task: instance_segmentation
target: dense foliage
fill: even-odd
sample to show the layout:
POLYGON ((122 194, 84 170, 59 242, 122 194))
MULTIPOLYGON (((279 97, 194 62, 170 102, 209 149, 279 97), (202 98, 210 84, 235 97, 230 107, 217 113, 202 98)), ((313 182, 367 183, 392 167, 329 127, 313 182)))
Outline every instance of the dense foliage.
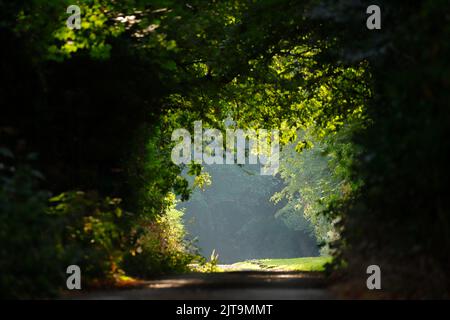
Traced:
POLYGON ((284 188, 273 195, 271 201, 278 203, 283 200, 287 200, 284 206, 277 211, 276 215, 282 218, 289 225, 296 229, 305 230, 305 219, 313 226, 312 231, 321 247, 322 254, 333 254, 331 247, 340 240, 339 224, 340 216, 330 216, 325 212, 330 205, 336 201, 341 199, 358 188, 358 184, 349 178, 349 164, 356 155, 356 150, 348 140, 348 130, 342 129, 340 133, 319 141, 310 137, 307 133, 299 134, 310 142, 310 147, 300 152, 296 151, 297 142, 286 146, 281 155, 280 176, 285 183, 284 188))
MULTIPOLYGON (((392 291, 416 297, 448 297, 450 285, 448 274, 450 263, 448 253, 450 248, 449 233, 449 210, 447 200, 448 162, 449 84, 448 77, 450 65, 448 61, 450 28, 448 11, 448 1, 422 1, 412 7, 405 1, 381 1, 384 8, 385 26, 390 32, 374 33, 369 39, 362 34, 353 37, 343 36, 340 45, 342 54, 350 61, 363 57, 370 61, 374 96, 366 109, 372 123, 366 130, 360 130, 351 140, 364 150, 352 167, 353 178, 365 181, 360 190, 349 199, 342 201, 331 210, 343 217, 344 238, 350 246, 342 251, 346 260, 352 262, 351 268, 360 272, 362 261, 377 262, 385 267, 386 281, 392 291)), ((336 9, 336 17, 343 17, 340 34, 350 35, 351 24, 344 22, 355 16, 357 9, 348 6, 343 13, 336 9)))
MULTIPOLYGON (((365 276, 365 267, 372 263, 383 266, 385 288, 413 296, 445 296, 449 291, 450 218, 446 195, 448 155, 449 47, 450 29, 447 0, 423 0, 412 6, 409 1, 379 1, 383 16, 382 30, 369 31, 365 26, 366 1, 341 0, 179 1, 172 0, 78 0, 83 14, 80 31, 66 28, 67 8, 71 1, 0 1, 0 40, 4 49, 0 51, 0 104, 3 112, 0 119, 1 295, 15 297, 44 296, 65 284, 61 278, 68 263, 85 263, 90 277, 103 278, 122 271, 141 276, 183 269, 194 257, 183 237, 180 214, 174 209, 175 195, 187 200, 193 190, 180 174, 183 169, 170 162, 171 134, 176 127, 191 128, 193 120, 203 120, 206 126, 223 128, 223 120, 231 116, 241 128, 280 128, 285 149, 281 174, 287 183, 290 216, 305 215, 318 227, 331 226, 340 235, 330 244, 340 266, 348 265, 349 274, 365 276)), ((198 176, 199 187, 207 183, 198 166, 191 166, 191 173, 198 176)), ((324 229, 317 232, 326 241, 324 229)))

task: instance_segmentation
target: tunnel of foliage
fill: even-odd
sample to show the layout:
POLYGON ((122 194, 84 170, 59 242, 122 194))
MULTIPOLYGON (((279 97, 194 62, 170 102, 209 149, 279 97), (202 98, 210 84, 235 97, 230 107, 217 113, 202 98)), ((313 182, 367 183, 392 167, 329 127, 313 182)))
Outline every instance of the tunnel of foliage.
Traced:
MULTIPOLYGON (((180 174, 184 168, 171 163, 171 131, 179 127, 191 128, 193 121, 203 120, 205 127, 223 128, 223 120, 231 116, 239 128, 280 128, 283 152, 280 174, 286 185, 271 199, 284 205, 277 214, 292 222, 301 217, 310 220, 317 236, 335 258, 334 268, 344 271, 348 280, 364 276, 368 264, 379 264, 383 271, 383 287, 394 295, 448 297, 450 285, 450 220, 446 191, 449 148, 449 49, 450 27, 447 0, 424 0, 413 6, 407 1, 378 1, 383 13, 383 28, 372 32, 365 27, 367 2, 347 0, 300 0, 218 1, 130 0, 126 1, 78 0, 82 11, 81 30, 66 28, 68 1, 21 0, 0 2, 1 79, 0 94, 0 296, 5 297, 50 297, 65 285, 65 268, 71 264, 82 265, 84 286, 111 280, 124 273, 142 277, 185 270, 191 262, 202 262, 193 246, 185 240, 182 213, 175 208, 177 199, 187 200, 194 189, 180 174)), ((196 178, 196 187, 205 185, 200 166, 192 165, 188 169, 196 178)))

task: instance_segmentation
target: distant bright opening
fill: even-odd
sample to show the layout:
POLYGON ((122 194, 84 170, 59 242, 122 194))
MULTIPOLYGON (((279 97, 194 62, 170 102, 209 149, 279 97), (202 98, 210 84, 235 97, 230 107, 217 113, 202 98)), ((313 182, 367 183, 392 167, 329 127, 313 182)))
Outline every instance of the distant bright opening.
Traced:
POLYGON ((194 239, 203 256, 209 257, 213 250, 217 251, 220 263, 232 263, 245 260, 267 258, 287 258, 319 256, 319 251, 312 227, 305 219, 293 222, 286 219, 281 210, 286 203, 282 202, 275 204, 270 200, 273 194, 283 188, 283 182, 278 177, 260 175, 258 165, 209 165, 204 168, 211 175, 212 184, 204 190, 196 190, 192 195, 189 201, 179 203, 178 208, 185 210, 184 221, 190 239, 194 239))

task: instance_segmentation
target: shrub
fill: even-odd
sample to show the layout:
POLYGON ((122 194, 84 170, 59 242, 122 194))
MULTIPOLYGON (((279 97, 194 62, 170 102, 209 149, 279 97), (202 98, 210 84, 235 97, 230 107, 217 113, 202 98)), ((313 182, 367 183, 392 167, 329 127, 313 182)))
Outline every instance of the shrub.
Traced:
POLYGON ((74 264, 80 266, 83 274, 83 280, 90 282, 96 279, 108 279, 118 272, 118 266, 122 257, 125 246, 125 236, 120 227, 123 217, 123 210, 119 207, 121 200, 117 198, 102 198, 95 192, 72 191, 63 193, 50 199, 50 206, 48 210, 52 216, 56 216, 62 237, 59 244, 66 265, 74 264))
POLYGON ((185 240, 185 231, 182 220, 183 212, 175 209, 175 197, 172 193, 166 199, 168 206, 164 212, 155 219, 143 216, 133 229, 132 234, 135 239, 133 247, 125 257, 123 266, 125 271, 130 275, 143 277, 157 274, 188 271, 187 265, 196 258, 192 245, 185 240))
POLYGON ((23 164, 14 166, 6 163, 16 162, 12 153, 6 149, 2 149, 0 161, 0 284, 0 298, 37 298, 55 295, 57 287, 64 282, 62 266, 60 256, 61 251, 55 246, 58 241, 55 220, 46 213, 47 200, 50 193, 39 189, 38 185, 43 176, 27 164, 23 164))

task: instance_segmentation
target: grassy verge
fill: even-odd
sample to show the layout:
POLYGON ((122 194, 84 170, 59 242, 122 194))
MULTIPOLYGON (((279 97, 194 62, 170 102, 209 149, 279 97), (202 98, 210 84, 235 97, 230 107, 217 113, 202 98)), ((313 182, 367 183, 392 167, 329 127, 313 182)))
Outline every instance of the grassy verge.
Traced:
POLYGON ((325 270, 325 264, 331 262, 332 258, 330 257, 304 257, 302 258, 280 259, 268 259, 250 260, 242 262, 238 262, 231 265, 225 265, 219 266, 222 270, 227 271, 240 271, 244 270, 267 271, 291 271, 320 272, 325 270))

